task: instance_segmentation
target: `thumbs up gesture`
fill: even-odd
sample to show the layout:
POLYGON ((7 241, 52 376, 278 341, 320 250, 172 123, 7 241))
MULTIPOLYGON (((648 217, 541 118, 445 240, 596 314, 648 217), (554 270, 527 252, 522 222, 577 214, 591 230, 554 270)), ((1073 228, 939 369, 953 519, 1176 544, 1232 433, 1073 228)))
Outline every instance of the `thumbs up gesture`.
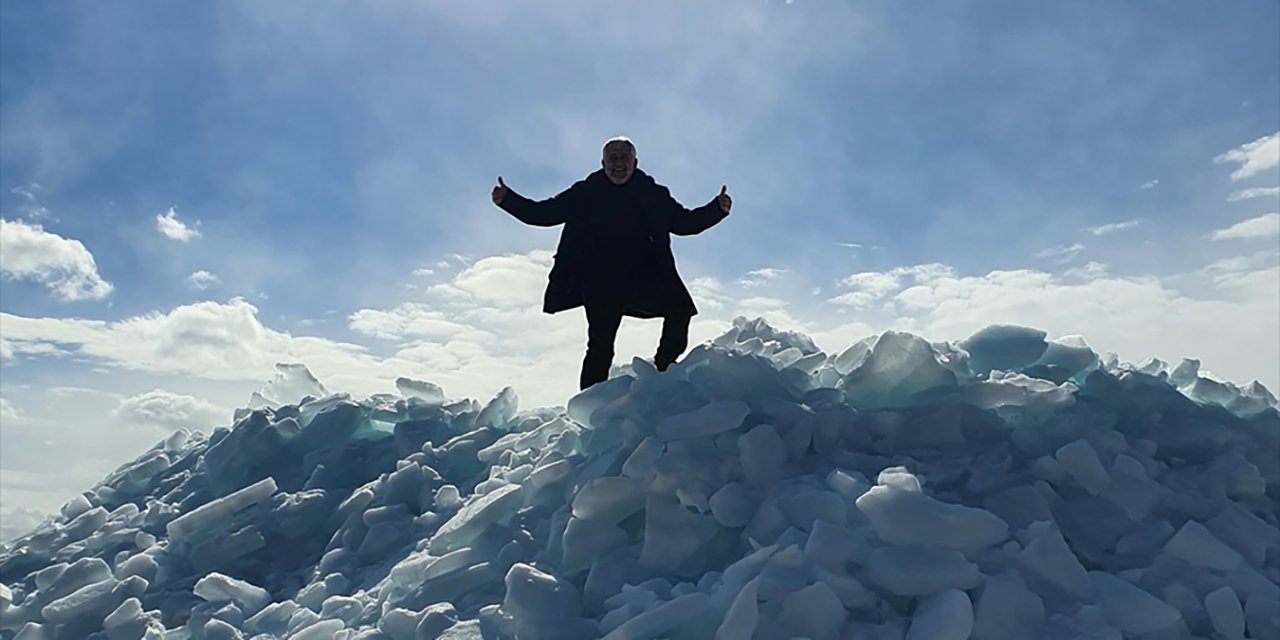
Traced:
POLYGON ((727 193, 727 185, 722 185, 722 190, 717 198, 717 202, 722 210, 725 214, 729 214, 732 204, 732 199, 727 193))
POLYGON ((498 185, 493 188, 492 193, 492 200, 495 205, 500 205, 510 190, 505 184, 501 176, 498 176, 498 185))

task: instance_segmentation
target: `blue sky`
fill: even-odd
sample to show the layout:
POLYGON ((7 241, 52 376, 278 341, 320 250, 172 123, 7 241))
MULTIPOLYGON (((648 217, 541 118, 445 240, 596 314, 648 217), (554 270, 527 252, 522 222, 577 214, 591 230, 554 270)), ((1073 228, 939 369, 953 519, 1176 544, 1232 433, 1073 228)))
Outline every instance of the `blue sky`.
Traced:
MULTIPOLYGON (((811 335, 830 352, 890 327, 957 341, 988 322, 1027 324, 1059 337, 1075 333, 1127 360, 1196 358, 1227 380, 1280 386, 1280 6, 1264 0, 1225 3, 787 2, 459 3, 217 2, 7 2, 0 6, 0 314, 0 499, 9 524, 54 507, 173 428, 224 425, 280 361, 303 362, 329 387, 358 395, 391 390, 398 374, 436 381, 454 395, 486 398, 511 383, 529 406, 562 403, 572 393, 584 335, 581 314, 541 315, 537 306, 557 233, 524 227, 488 202, 497 175, 526 196, 547 198, 598 167, 600 142, 619 133, 636 140, 640 164, 690 207, 705 202, 727 184, 736 204, 729 219, 701 236, 675 240, 676 259, 702 310, 693 327, 694 341, 717 336, 735 315, 760 316, 811 335)), ((658 324, 629 321, 619 341, 619 359, 651 355, 658 324)))

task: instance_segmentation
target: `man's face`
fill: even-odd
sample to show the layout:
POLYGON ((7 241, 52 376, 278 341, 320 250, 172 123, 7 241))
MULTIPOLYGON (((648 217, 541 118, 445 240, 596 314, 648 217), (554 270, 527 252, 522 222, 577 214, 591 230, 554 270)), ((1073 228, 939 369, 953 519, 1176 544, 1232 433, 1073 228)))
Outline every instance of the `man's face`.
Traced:
POLYGON ((634 154, 626 144, 616 143, 607 146, 604 150, 602 161, 602 165, 610 181, 616 185, 624 184, 630 179, 637 166, 637 160, 634 154))

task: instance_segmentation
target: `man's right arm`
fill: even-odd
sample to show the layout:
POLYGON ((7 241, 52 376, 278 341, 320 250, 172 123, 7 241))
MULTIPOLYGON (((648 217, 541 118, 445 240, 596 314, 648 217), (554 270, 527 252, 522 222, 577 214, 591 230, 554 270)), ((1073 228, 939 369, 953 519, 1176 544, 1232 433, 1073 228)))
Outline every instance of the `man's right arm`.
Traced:
POLYGON ((499 198, 499 190, 495 189, 494 200, 497 205, 522 222, 533 226, 550 227, 565 223, 574 214, 575 185, 551 198, 539 201, 529 199, 511 190, 500 182, 502 192, 499 198))

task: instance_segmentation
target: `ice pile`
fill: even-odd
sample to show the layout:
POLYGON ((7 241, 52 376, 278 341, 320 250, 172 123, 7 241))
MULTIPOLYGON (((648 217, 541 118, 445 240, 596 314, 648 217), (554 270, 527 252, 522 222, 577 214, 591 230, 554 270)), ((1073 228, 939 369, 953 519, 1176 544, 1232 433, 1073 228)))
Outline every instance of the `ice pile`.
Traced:
POLYGON ((1196 363, 1127 365, 1096 355, 1080 338, 1046 341, 1044 333, 1019 327, 993 326, 954 346, 890 331, 824 355, 807 337, 739 318, 730 331, 661 374, 639 359, 560 408, 519 411, 515 392, 506 388, 486 404, 448 398, 435 384, 401 379, 394 394, 359 401, 326 391, 305 369, 286 368, 228 430, 172 436, 64 506, 59 517, 2 550, 0 567, 0 637, 25 640, 63 638, 532 639, 837 639, 978 640, 1280 637, 1280 418, 1274 397, 1258 383, 1242 388, 1200 377, 1196 363), (287 392, 312 394, 296 405, 281 402, 287 392))

